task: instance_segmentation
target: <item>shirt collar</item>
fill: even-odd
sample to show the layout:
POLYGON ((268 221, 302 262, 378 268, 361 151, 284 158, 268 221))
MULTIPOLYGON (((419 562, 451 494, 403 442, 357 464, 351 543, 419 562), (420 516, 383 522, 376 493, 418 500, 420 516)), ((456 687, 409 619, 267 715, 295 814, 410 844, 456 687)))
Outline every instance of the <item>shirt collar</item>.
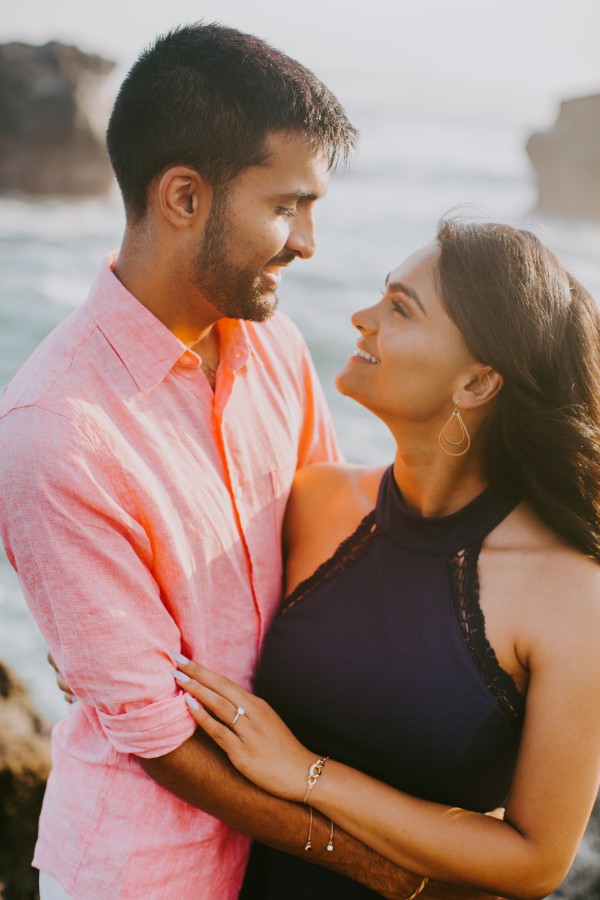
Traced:
MULTIPOLYGON (((93 285, 88 299, 90 313, 96 324, 125 366, 139 390, 146 395, 159 385, 178 361, 187 368, 196 368, 201 364, 198 355, 185 346, 172 332, 130 293, 114 274, 113 269, 117 256, 116 251, 105 260, 93 285)), ((221 360, 235 370, 246 364, 250 351, 250 346, 244 323, 234 319, 223 319, 216 323, 219 335, 221 360)))
POLYGON ((216 328, 219 338, 220 363, 224 363, 234 370, 238 369, 247 363, 250 354, 258 358, 248 338, 248 324, 240 320, 229 318, 223 318, 216 323, 216 328))

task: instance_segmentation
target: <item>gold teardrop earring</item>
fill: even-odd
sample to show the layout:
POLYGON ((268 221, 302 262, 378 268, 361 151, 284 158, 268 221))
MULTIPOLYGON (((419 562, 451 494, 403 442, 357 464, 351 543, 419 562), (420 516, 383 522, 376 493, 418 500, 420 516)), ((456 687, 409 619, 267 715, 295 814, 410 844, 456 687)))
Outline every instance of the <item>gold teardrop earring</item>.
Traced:
POLYGON ((451 415, 439 434, 438 442, 442 450, 447 456, 458 457, 467 453, 471 444, 471 439, 458 407, 455 407, 451 415), (458 440, 454 439, 455 435, 449 436, 455 424, 458 431, 458 440), (459 447, 465 443, 466 442, 464 449, 458 450, 448 449, 444 444, 448 445, 452 448, 459 447))

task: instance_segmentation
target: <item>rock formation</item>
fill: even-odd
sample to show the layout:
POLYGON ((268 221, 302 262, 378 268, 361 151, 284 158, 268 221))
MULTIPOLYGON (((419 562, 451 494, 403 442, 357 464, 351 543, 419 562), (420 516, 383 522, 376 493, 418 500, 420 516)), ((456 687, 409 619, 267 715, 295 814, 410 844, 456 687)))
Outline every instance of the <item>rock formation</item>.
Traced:
POLYGON ((114 67, 114 63, 57 42, 38 47, 16 42, 0 45, 0 191, 42 195, 92 195, 104 193, 112 184, 112 174, 103 138, 96 134, 90 123, 93 99, 102 81, 114 67))
POLYGON ((527 151, 536 171, 538 186, 538 209, 542 212, 565 217, 600 220, 600 94, 562 102, 556 123, 550 132, 532 134, 527 143, 527 151))
POLYGON ((39 816, 45 785, 50 769, 50 745, 48 729, 36 713, 25 686, 0 661, 0 899, 5 900, 34 900, 37 896, 38 873, 31 866, 39 816))

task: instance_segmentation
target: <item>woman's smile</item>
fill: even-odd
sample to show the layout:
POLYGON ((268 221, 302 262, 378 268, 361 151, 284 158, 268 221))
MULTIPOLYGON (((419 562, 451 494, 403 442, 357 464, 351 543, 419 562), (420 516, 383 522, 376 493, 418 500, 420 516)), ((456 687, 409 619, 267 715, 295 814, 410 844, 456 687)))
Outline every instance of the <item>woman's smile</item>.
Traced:
POLYGON ((379 360, 358 346, 351 355, 350 359, 360 362, 364 361, 370 364, 379 364, 381 360, 379 360))

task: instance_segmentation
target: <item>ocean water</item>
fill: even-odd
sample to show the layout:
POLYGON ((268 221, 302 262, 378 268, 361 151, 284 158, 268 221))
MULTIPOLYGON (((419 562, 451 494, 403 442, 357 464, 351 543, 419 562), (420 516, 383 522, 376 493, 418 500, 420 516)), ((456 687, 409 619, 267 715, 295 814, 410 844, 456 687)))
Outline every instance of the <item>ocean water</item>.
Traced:
MULTIPOLYGON (((354 346, 355 335, 348 319, 352 311, 375 301, 388 271, 410 252, 432 239, 438 219, 449 210, 524 225, 537 232, 590 290, 600 299, 600 224, 542 218, 533 211, 536 196, 534 176, 523 148, 528 131, 527 125, 504 118, 480 120, 408 113, 392 118, 370 100, 351 111, 363 134, 360 153, 350 168, 336 173, 317 213, 319 248, 313 261, 293 264, 286 272, 280 294, 281 307, 296 321, 307 338, 327 394, 345 453, 356 462, 383 463, 392 458, 392 443, 383 426, 351 401, 336 394, 332 379, 354 346)), ((35 202, 14 198, 0 199, 0 387, 4 386, 38 343, 70 310, 83 301, 103 255, 118 245, 124 222, 117 189, 106 198, 80 201, 50 200, 35 202)), ((65 706, 45 658, 45 647, 21 597, 16 578, 3 554, 0 558, 0 656, 25 679, 41 712, 52 722, 64 714, 65 706)), ((589 842, 584 852, 597 868, 595 851, 589 842)))

